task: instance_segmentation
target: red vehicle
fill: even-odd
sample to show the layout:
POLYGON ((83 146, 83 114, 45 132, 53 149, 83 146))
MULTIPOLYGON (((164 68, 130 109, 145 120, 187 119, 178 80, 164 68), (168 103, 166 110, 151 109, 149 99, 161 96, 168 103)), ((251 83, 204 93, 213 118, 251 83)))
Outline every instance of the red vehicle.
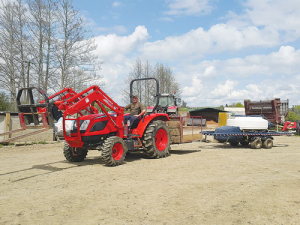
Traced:
MULTIPOLYGON (((154 104, 152 105, 155 105, 157 101, 159 101, 157 111, 166 113, 170 116, 178 116, 178 112, 177 101, 180 102, 180 99, 175 98, 175 95, 171 94, 160 94, 155 96, 154 97, 153 102, 154 104)), ((152 112, 154 108, 154 106, 149 106, 147 108, 147 112, 152 112)))
MULTIPOLYGON (((46 131, 49 127, 53 127, 53 122, 63 116, 63 131, 65 140, 64 155, 68 161, 73 162, 83 161, 87 154, 88 150, 96 149, 102 151, 102 158, 106 165, 110 166, 114 166, 122 164, 128 151, 132 151, 143 150, 151 158, 157 158, 169 156, 170 142, 170 134, 169 129, 165 122, 169 120, 168 115, 163 113, 152 113, 145 115, 135 121, 128 127, 124 122, 124 108, 120 106, 116 103, 97 86, 93 86, 79 93, 77 93, 70 88, 66 88, 48 98, 44 91, 39 88, 33 87, 20 89, 17 98, 21 128, 17 130, 6 132, 0 135, 6 135, 34 127, 35 131, 28 134, 19 136, 2 141, 6 143, 13 140, 40 132, 46 131), (74 121, 72 129, 67 132, 65 124, 68 119, 74 121), (22 98, 25 102, 26 97, 29 101, 25 104, 21 102, 22 98), (36 130, 39 126, 42 129, 36 130), (107 110, 113 111, 111 114, 107 110)), ((130 87, 132 91, 133 80, 130 87)))
POLYGON ((124 122, 124 108, 120 106, 116 103, 97 86, 93 86, 68 99, 63 103, 58 101, 54 104, 63 111, 63 117, 64 137, 66 142, 64 148, 64 155, 67 160, 71 162, 78 162, 84 160, 88 151, 93 149, 102 151, 102 158, 106 165, 110 166, 114 166, 122 164, 128 151, 144 150, 147 155, 151 158, 157 158, 169 156, 170 142, 169 128, 164 122, 169 120, 168 115, 163 113, 153 113, 145 115, 137 120, 129 127, 124 122), (87 115, 80 115, 75 119, 70 117, 88 108, 92 104, 97 105, 102 113, 98 114, 88 111, 87 115), (65 128, 65 121, 72 120, 75 122, 72 129, 69 133, 65 128), (114 112, 108 113, 107 108, 114 112))
POLYGON ((299 120, 297 120, 294 122, 286 121, 282 129, 282 131, 286 131, 290 130, 300 133, 300 131, 299 120))

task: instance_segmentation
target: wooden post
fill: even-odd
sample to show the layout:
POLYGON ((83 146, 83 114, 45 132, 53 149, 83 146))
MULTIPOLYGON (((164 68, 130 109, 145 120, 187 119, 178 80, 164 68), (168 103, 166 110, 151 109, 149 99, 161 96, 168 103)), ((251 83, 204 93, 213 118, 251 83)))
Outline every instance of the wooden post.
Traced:
MULTIPOLYGON (((5 132, 6 132, 10 131, 10 123, 11 117, 10 113, 6 113, 5 122, 5 132)), ((11 134, 9 134, 9 138, 11 138, 11 134)))

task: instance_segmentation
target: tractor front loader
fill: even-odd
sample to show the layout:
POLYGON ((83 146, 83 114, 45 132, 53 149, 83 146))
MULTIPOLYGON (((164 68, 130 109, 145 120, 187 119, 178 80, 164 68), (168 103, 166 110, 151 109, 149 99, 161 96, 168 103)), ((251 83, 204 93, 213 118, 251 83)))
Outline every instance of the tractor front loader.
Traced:
POLYGON ((32 129, 33 131, 23 134, 19 135, 0 141, 0 143, 7 144, 18 139, 22 138, 42 132, 46 131, 53 126, 53 113, 50 112, 52 109, 49 99, 42 89, 35 87, 31 87, 29 88, 23 88, 18 91, 17 98, 17 105, 19 113, 18 113, 20 124, 20 129, 13 130, 0 134, 0 136, 4 136, 14 134, 18 132, 24 131, 28 129, 32 129), (41 103, 34 98, 37 94, 39 99, 43 99, 43 103, 41 103), (25 105, 24 101, 27 101, 25 105), (42 111, 39 109, 43 109, 42 111))
MULTIPOLYGON (((64 110, 67 106, 65 101, 78 94, 71 88, 66 88, 60 91, 49 97, 46 94, 41 88, 35 87, 31 87, 27 88, 23 88, 18 91, 17 97, 17 101, 18 113, 20 124, 20 129, 13 130, 0 134, 0 136, 9 136, 18 132, 29 130, 34 130, 29 132, 2 140, 0 142, 1 143, 7 144, 18 139, 30 136, 42 132, 46 131, 50 128, 54 128, 54 122, 59 120, 62 116, 61 110, 64 110)), ((83 111, 79 112, 80 116, 87 112, 96 114, 99 110, 90 105, 83 111)), ((72 99, 73 103, 79 101, 80 97, 72 99)))

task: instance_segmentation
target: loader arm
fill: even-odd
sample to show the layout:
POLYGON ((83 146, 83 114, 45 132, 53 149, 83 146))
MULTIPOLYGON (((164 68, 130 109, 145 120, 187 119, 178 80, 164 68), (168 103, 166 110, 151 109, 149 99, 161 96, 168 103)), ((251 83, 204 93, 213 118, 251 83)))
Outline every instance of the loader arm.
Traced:
POLYGON ((73 115, 81 111, 81 110, 85 110, 88 107, 94 102, 100 107, 102 111, 112 122, 117 128, 119 132, 118 132, 120 137, 123 137, 124 129, 123 131, 124 122, 123 124, 124 116, 124 108, 121 107, 115 102, 105 93, 101 90, 98 86, 94 85, 72 97, 65 102, 66 107, 64 111, 64 118, 68 116, 69 115, 73 115), (105 106, 116 113, 117 115, 115 121, 111 116, 107 111, 104 106, 105 106), (79 99, 78 101, 74 102, 75 99, 79 99))
MULTIPOLYGON (((59 110, 64 111, 66 107, 66 104, 65 104, 67 100, 77 95, 77 91, 76 93, 72 88, 68 87, 56 93, 49 97, 49 101, 52 100, 59 110)), ((94 107, 91 104, 90 107, 86 107, 85 109, 87 112, 97 114, 98 112, 98 110, 94 107)), ((79 97, 77 98, 73 98, 72 102, 73 101, 74 102, 79 101, 77 100, 81 98, 79 97)), ((82 116, 83 114, 80 112, 78 113, 82 116)), ((40 103, 44 103, 44 100, 40 102, 40 103)), ((40 111, 44 110, 46 109, 40 109, 40 111)))

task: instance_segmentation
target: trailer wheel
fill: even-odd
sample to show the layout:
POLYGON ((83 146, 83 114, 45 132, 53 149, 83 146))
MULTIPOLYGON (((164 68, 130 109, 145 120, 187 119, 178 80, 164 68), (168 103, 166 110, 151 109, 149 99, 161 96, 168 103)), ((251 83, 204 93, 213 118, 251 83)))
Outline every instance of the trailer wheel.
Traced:
POLYGON ((257 138, 255 139, 251 142, 250 143, 251 148, 254 149, 260 149, 262 146, 262 142, 260 138, 257 138))
POLYGON ((146 154, 151 158, 158 158, 165 157, 169 155, 170 143, 170 134, 168 126, 163 122, 161 121, 153 121, 147 128, 144 135, 143 140, 143 144, 146 150, 146 154))
POLYGON ((88 151, 87 149, 83 148, 77 148, 71 147, 66 141, 64 144, 63 153, 66 159, 70 162, 79 162, 84 161, 85 157, 86 158, 88 151))
POLYGON ((229 142, 231 146, 238 146, 239 142, 237 141, 233 141, 229 142))
POLYGON ((121 138, 117 136, 113 136, 108 138, 104 141, 104 142, 102 146, 102 159, 107 166, 117 166, 123 164, 125 159, 126 154, 128 150, 127 146, 122 138, 121 138))
POLYGON ((267 138, 263 143, 263 147, 267 149, 271 149, 273 146, 273 140, 269 138, 267 138))

